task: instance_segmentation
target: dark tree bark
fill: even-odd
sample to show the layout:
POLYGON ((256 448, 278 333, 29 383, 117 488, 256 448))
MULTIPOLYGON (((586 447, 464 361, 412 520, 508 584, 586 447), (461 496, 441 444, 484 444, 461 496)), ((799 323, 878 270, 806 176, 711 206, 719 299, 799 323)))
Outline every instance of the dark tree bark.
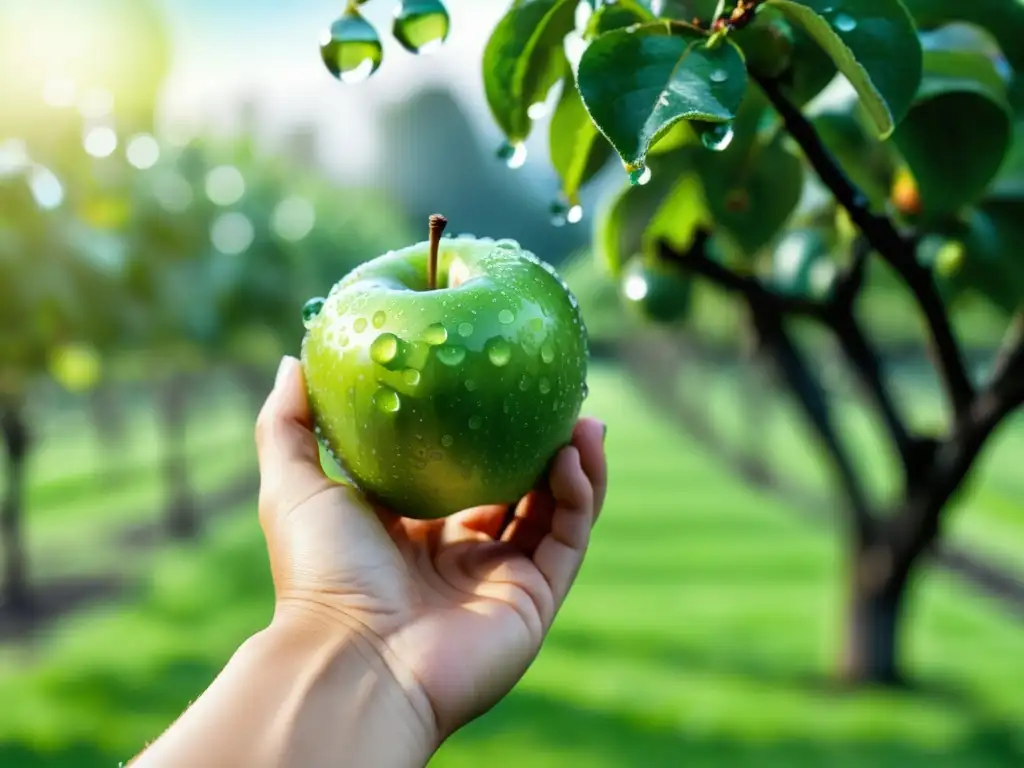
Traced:
POLYGON ((22 528, 24 491, 27 459, 30 446, 30 438, 22 400, 16 399, 0 399, 0 430, 6 450, 7 490, 0 509, 0 537, 3 555, 2 583, 0 587, 0 606, 18 615, 26 615, 32 612, 33 604, 29 583, 26 547, 22 528))
POLYGON ((187 424, 188 378, 182 374, 174 374, 165 381, 160 393, 161 406, 160 411, 164 440, 164 456, 163 465, 164 481, 167 497, 164 520, 166 531, 172 538, 191 539, 199 535, 200 523, 196 502, 191 488, 187 454, 187 424))

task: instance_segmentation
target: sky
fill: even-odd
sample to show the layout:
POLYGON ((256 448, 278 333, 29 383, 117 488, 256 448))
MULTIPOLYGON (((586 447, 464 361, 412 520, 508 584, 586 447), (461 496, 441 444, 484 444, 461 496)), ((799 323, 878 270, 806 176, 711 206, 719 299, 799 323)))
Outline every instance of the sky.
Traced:
POLYGON ((447 44, 429 57, 407 54, 390 36, 390 21, 396 0, 369 0, 360 10, 380 31, 385 44, 384 63, 375 75, 358 85, 342 84, 330 76, 320 59, 318 41, 323 29, 340 14, 344 0, 160 0, 171 28, 174 51, 174 67, 163 98, 163 118, 168 125, 188 127, 198 121, 219 130, 232 130, 242 100, 254 101, 272 136, 294 124, 312 122, 322 128, 325 138, 325 161, 350 173, 369 173, 373 167, 375 123, 380 107, 403 99, 410 91, 432 82, 448 83, 486 137, 497 146, 502 138, 489 119, 482 86, 481 55, 489 34, 509 4, 504 0, 447 0, 453 24, 447 44))

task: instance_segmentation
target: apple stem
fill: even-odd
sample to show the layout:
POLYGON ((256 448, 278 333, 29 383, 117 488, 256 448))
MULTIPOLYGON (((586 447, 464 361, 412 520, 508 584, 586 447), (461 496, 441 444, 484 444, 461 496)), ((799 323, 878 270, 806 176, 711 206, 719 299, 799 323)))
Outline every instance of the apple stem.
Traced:
POLYGON ((435 290, 437 286, 437 266, 440 241, 448 222, 444 216, 439 214, 434 214, 429 217, 429 242, 430 246, 428 266, 428 290, 435 290))

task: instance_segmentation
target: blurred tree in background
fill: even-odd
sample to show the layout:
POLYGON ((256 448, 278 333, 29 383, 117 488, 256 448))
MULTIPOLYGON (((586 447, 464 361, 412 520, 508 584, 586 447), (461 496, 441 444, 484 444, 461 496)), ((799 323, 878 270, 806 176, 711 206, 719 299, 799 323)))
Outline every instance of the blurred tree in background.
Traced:
MULTIPOLYGON (((549 150, 569 207, 578 204, 580 189, 617 156, 628 178, 600 211, 594 249, 604 272, 622 281, 618 306, 606 290, 590 297, 599 312, 615 318, 604 325, 625 342, 642 386, 663 389, 663 406, 678 395, 679 371, 665 362, 681 338, 711 340, 752 353, 794 397, 820 449, 829 457, 847 521, 850 592, 844 673, 852 681, 892 683, 903 679, 898 643, 908 588, 918 565, 940 540, 944 516, 992 434, 1024 401, 1024 184, 1020 77, 1024 5, 996 0, 976 3, 886 0, 620 0, 527 0, 513 4, 494 30, 483 55, 483 79, 491 110, 514 151, 532 134, 534 106, 557 96, 549 150), (901 481, 889 498, 875 498, 849 451, 835 395, 835 376, 825 364, 835 349, 876 413, 901 481), (898 401, 876 339, 880 333, 891 343, 925 337, 949 406, 943 425, 920 425, 898 401), (980 367, 971 363, 962 336, 979 326, 1010 328, 1003 350, 980 367), (664 330, 655 336, 627 318, 652 320, 664 330), (840 74, 843 97, 822 97, 840 74)), ((574 262, 570 279, 585 285, 601 278, 574 262)), ((760 410, 753 390, 747 415, 753 424, 760 410)))

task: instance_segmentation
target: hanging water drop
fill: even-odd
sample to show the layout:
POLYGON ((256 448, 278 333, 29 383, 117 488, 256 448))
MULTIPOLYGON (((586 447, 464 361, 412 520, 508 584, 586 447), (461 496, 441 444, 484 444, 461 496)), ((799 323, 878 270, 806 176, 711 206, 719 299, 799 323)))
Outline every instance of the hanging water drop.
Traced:
POLYGON ((643 164, 631 168, 627 167, 630 183, 633 185, 645 185, 650 181, 652 174, 650 168, 643 164))
POLYGON ((851 32, 856 28, 857 24, 856 20, 847 14, 843 13, 839 13, 834 18, 832 22, 833 26, 840 32, 851 32))
POLYGON ((552 363, 555 358, 555 350, 549 342, 545 342, 541 348, 541 357, 544 363, 548 364, 552 363))
POLYGON ((576 204, 570 207, 566 215, 566 219, 569 224, 575 224, 580 222, 583 217, 583 209, 580 204, 576 204))
POLYGON ((403 0, 396 9, 393 24, 393 36, 408 51, 422 55, 430 54, 439 48, 447 39, 450 28, 450 18, 445 6, 438 0, 403 0))
POLYGON ((734 129, 730 123, 720 123, 709 127, 701 132, 701 138, 702 144, 707 148, 713 151, 725 151, 730 145, 734 137, 734 129))
POLYGON ((550 205, 549 210, 551 217, 551 224, 556 227, 563 227, 567 222, 568 206, 560 201, 555 201, 550 205))
POLYGON ((364 81, 377 71, 383 60, 383 49, 379 35, 375 29, 354 7, 350 7, 343 15, 332 24, 329 30, 325 31, 321 40, 321 54, 324 62, 331 74, 346 84, 352 84, 364 81))
POLYGON ((303 323, 307 328, 311 325, 313 320, 320 314, 325 304, 325 298, 317 297, 306 302, 302 309, 302 315, 303 323))
POLYGON ((720 84, 725 82, 728 78, 728 74, 726 70, 720 68, 712 71, 709 78, 712 82, 720 84))
POLYGON ((508 168, 513 169, 521 168, 525 164, 527 157, 527 150, 524 144, 520 142, 513 144, 505 141, 499 148, 496 154, 499 159, 503 160, 508 168))
POLYGON ((532 120, 541 120, 547 115, 548 107, 545 102, 535 102, 528 107, 527 112, 528 117, 532 120))

